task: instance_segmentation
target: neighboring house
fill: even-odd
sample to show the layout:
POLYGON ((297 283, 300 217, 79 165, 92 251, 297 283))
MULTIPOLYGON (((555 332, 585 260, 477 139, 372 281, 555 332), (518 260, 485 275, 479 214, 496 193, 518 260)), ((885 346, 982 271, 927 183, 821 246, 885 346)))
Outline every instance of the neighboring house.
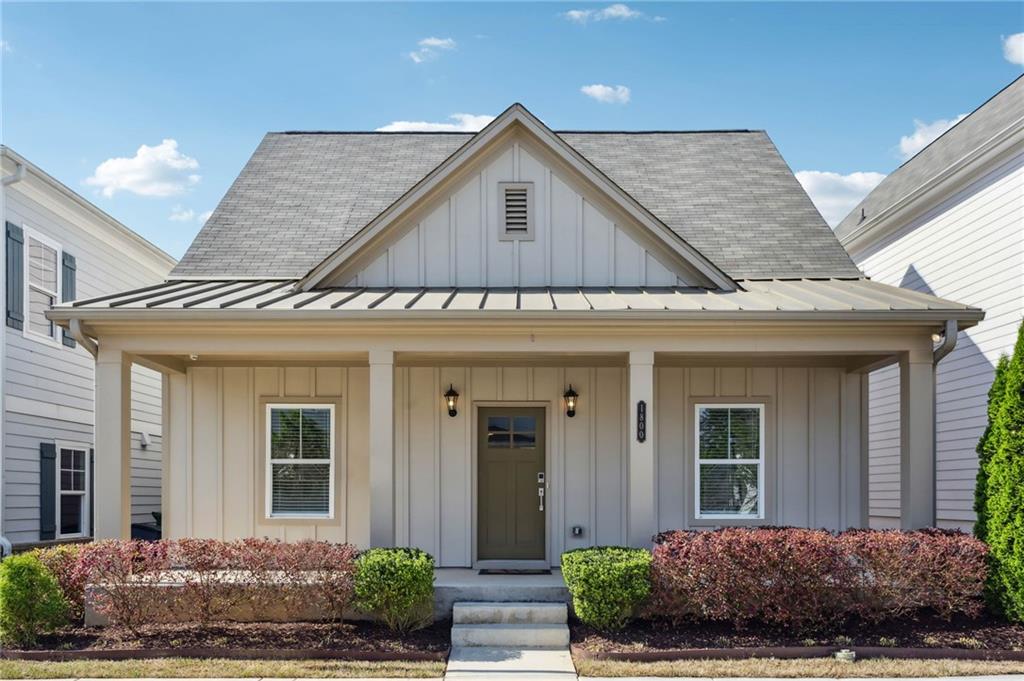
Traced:
POLYGON ((763 524, 839 528, 867 525, 866 370, 897 361, 905 368, 903 526, 933 524, 932 365, 949 346, 931 336, 970 327, 983 318, 981 309, 866 280, 813 206, 766 134, 758 131, 671 133, 553 132, 518 103, 477 134, 355 133, 274 133, 267 135, 165 284, 57 306, 48 316, 97 348, 97 535, 126 536, 130 359, 164 368, 164 526, 167 536, 306 538, 350 541, 360 546, 414 545, 432 552, 440 566, 556 566, 562 550, 597 544, 647 545, 658 529, 763 524))
MULTIPOLYGON (((89 297, 163 281, 176 261, 9 148, 0 147, 3 180, 5 325, 0 352, 2 367, 2 484, 0 488, 0 534, 16 545, 90 537, 94 479, 99 473, 89 464, 94 446, 94 358, 66 330, 58 327, 44 316, 50 305, 78 297, 89 297)), ((152 370, 134 366, 130 428, 131 468, 131 518, 137 522, 153 522, 151 512, 160 510, 161 444, 161 376, 152 370)))
MULTIPOLYGON (((977 465, 976 445, 986 424, 987 394, 999 355, 1011 353, 1024 312, 1024 79, 1020 77, 883 180, 840 224, 835 233, 857 263, 873 280, 971 304, 986 309, 985 321, 961 333, 955 350, 937 369, 937 521, 940 526, 970 530, 974 522, 973 495, 977 465)), ((900 516, 899 368, 891 366, 870 374, 870 524, 880 527, 899 526, 900 516)))

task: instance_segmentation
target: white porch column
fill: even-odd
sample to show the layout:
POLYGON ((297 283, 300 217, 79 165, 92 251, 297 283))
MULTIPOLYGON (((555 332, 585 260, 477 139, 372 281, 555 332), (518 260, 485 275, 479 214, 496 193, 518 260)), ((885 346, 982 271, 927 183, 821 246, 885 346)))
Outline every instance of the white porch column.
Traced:
POLYGON ((654 352, 629 352, 629 402, 628 406, 629 432, 628 476, 629 486, 628 544, 637 547, 650 547, 652 535, 657 531, 656 512, 656 488, 654 458, 654 406, 653 402, 654 382, 654 352), (638 435, 638 405, 642 401, 646 406, 646 430, 644 442, 640 442, 638 435))
POLYGON ((162 407, 163 411, 162 428, 162 537, 170 539, 186 537, 190 534, 190 515, 191 501, 188 490, 189 470, 188 453, 187 388, 186 373, 166 372, 162 374, 162 407))
POLYGON ((906 530, 932 526, 935 522, 934 401, 934 369, 931 354, 903 354, 899 360, 900 378, 900 501, 901 527, 906 530))
POLYGON ((370 547, 392 547, 395 543, 394 508, 393 388, 394 374, 394 353, 390 351, 370 351, 369 356, 370 373, 369 426, 370 532, 370 547))
POLYGON ((93 535, 96 539, 129 538, 131 521, 131 470, 130 447, 131 405, 131 360, 120 350, 105 350, 101 347, 96 361, 95 376, 95 444, 96 454, 94 476, 95 509, 93 535))

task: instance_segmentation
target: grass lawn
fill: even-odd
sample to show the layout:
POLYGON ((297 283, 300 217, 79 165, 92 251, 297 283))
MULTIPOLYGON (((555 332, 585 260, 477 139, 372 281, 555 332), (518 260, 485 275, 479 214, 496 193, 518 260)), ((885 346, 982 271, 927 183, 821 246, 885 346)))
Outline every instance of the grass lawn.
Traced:
POLYGON ((891 678, 1015 674, 1024 674, 1024 662, 997 662, 954 660, 893 660, 883 659, 863 660, 853 663, 839 662, 829 658, 791 660, 765 659, 743 660, 690 660, 644 663, 590 660, 574 660, 580 676, 597 677, 642 677, 653 676, 676 677, 783 677, 787 678, 810 677, 829 678, 868 677, 891 678))
POLYGON ((284 661, 206 659, 167 658, 147 660, 43 662, 32 661, 0 660, 0 679, 111 678, 202 678, 249 678, 264 677, 287 678, 307 677, 330 678, 363 677, 405 677, 409 678, 442 677, 445 666, 443 662, 355 662, 326 660, 284 661))

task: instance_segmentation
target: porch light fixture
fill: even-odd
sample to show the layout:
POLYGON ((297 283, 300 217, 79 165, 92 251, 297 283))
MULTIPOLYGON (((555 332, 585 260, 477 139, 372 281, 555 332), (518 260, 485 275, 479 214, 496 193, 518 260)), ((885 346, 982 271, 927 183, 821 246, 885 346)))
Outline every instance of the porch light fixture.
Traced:
POLYGON ((449 388, 444 394, 444 396, 448 411, 448 415, 451 417, 455 417, 458 413, 456 407, 459 394, 454 388, 452 383, 449 388))
POLYGON ((566 415, 571 418, 575 416, 576 412, 577 400, 579 396, 577 392, 573 389, 571 383, 563 396, 565 401, 566 411, 566 415))

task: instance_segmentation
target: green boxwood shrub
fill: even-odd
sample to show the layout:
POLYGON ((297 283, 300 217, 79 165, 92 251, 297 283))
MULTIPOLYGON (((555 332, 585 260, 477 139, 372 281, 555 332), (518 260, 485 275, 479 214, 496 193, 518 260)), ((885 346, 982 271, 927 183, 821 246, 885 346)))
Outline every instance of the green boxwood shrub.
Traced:
POLYGON ((1013 356, 1005 370, 1005 385, 992 431, 995 443, 991 456, 985 464, 985 507, 984 526, 985 540, 989 544, 991 564, 989 590, 995 605, 1011 620, 1024 622, 1024 521, 1024 325, 1021 325, 1013 356))
POLYGON ((602 630, 615 630, 623 627, 647 598, 650 592, 650 571, 652 556, 649 550, 620 547, 599 547, 573 550, 562 554, 561 561, 563 576, 571 595, 576 616, 584 623, 602 630))
POLYGON ((434 594, 434 558, 422 550, 411 548, 376 548, 362 553, 356 561, 355 602, 358 608, 375 616, 393 631, 405 632, 424 627, 432 621, 434 594))
POLYGON ((67 605, 56 579, 34 554, 22 554, 9 557, 0 562, 0 641, 7 645, 24 647, 33 645, 40 634, 47 633, 65 622, 67 605))

